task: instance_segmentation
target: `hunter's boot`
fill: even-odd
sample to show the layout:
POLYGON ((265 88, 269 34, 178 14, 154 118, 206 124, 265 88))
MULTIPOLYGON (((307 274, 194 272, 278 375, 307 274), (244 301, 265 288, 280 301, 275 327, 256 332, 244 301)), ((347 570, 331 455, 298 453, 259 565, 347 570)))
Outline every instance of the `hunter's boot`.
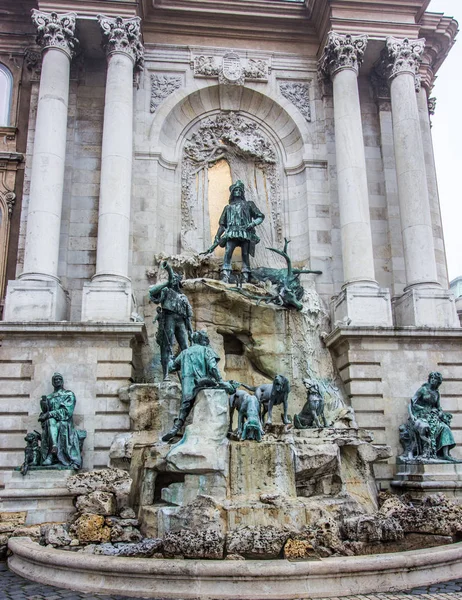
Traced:
POLYGON ((183 426, 184 422, 181 418, 177 418, 174 420, 174 424, 171 430, 165 434, 162 438, 162 441, 167 442, 171 440, 173 438, 178 435, 183 426))

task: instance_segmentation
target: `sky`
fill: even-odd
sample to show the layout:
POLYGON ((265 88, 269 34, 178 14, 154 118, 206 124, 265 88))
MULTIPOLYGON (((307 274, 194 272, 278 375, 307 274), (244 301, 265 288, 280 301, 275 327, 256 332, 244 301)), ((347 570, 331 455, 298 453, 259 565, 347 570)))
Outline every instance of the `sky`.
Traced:
MULTIPOLYGON (((437 173, 444 235, 450 280, 462 275, 462 188, 461 184, 462 166, 462 30, 456 42, 437 74, 437 78, 431 96, 436 97, 437 101, 435 114, 432 118, 432 132, 437 173)), ((455 17, 462 28, 462 0, 432 0, 427 10, 431 12, 442 12, 447 16, 455 17)))

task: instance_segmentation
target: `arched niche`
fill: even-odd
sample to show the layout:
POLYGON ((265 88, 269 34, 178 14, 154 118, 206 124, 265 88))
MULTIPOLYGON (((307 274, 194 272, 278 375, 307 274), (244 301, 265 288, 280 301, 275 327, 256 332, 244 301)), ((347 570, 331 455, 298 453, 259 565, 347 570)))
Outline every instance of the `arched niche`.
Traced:
POLYGON ((267 217, 257 233, 263 241, 258 245, 254 264, 279 264, 280 258, 265 249, 266 246, 282 246, 284 237, 292 238, 291 253, 294 259, 301 262, 309 260, 309 248, 307 212, 307 187, 305 179, 305 163, 309 137, 306 121, 293 105, 275 91, 271 97, 249 87, 239 90, 238 101, 231 103, 232 110, 223 110, 223 92, 218 85, 209 85, 186 92, 179 90, 172 94, 158 110, 151 124, 148 141, 150 156, 156 157, 156 172, 155 209, 159 222, 155 250, 170 253, 202 251, 209 246, 211 240, 208 186, 208 170, 220 160, 225 160, 230 166, 232 180, 242 179, 246 186, 247 198, 255 201, 267 217), (303 213, 304 217, 302 224, 299 215, 303 213), (207 154, 207 142, 211 153, 207 154), (168 228, 163 225, 169 219, 168 228))

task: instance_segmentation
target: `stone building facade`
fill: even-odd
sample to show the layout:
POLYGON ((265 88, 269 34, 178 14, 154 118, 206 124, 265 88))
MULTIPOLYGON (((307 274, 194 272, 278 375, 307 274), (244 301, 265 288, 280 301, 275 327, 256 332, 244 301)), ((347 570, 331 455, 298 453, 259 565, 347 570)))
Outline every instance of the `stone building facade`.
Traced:
MULTIPOLYGON (((289 237, 293 262, 324 273, 314 280, 315 289, 331 312, 332 330, 324 340, 333 354, 359 424, 372 430, 378 443, 389 443, 398 453, 398 427, 405 419, 408 399, 432 369, 444 373, 444 407, 453 412, 456 442, 462 444, 462 334, 448 280, 431 136, 429 109, 434 76, 453 44, 458 26, 451 17, 427 12, 428 0, 223 0, 92 0, 6 0, 0 10, 0 83, 5 89, 0 148, 0 283, 4 292, 3 320, 0 324, 1 435, 0 478, 7 482, 13 467, 21 463, 24 433, 36 427, 39 397, 47 392, 52 371, 60 371, 77 397, 76 422, 88 431, 84 468, 106 466, 112 437, 129 428, 128 406, 119 400, 118 389, 148 368, 153 346, 152 308, 146 293, 156 254, 191 254, 204 250, 211 243, 211 170, 220 158, 233 179, 242 178, 267 215, 257 261, 268 264, 271 255, 263 246, 279 246, 289 237), (146 325, 131 318, 140 314, 146 325)), ((377 477, 387 486, 395 473, 394 458, 377 466, 377 477)))

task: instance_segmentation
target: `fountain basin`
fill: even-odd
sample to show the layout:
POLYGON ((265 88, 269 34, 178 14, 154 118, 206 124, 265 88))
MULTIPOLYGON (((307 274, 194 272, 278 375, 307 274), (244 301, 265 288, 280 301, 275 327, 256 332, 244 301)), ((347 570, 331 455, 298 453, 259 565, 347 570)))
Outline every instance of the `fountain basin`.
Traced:
POLYGON ((458 578, 462 572, 462 543, 414 551, 376 555, 327 558, 314 561, 290 562, 286 560, 195 560, 131 558, 98 556, 46 548, 28 538, 11 538, 8 545, 12 553, 8 561, 9 568, 18 575, 37 582, 69 589, 97 594, 122 594, 132 597, 201 600, 284 600, 334 597, 404 590, 458 578))

